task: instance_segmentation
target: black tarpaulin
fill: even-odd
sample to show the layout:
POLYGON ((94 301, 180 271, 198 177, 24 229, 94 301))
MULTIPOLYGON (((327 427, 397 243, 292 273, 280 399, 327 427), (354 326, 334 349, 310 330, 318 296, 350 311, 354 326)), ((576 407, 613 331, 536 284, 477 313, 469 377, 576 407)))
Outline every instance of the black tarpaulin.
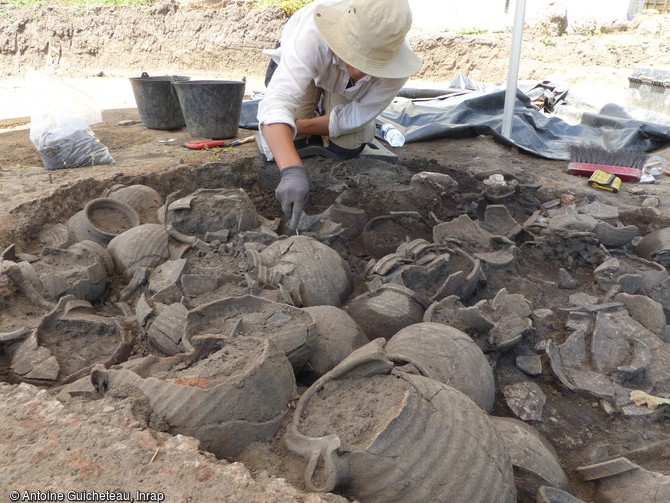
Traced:
POLYGON ((548 159, 569 160, 569 145, 598 145, 608 150, 622 149, 649 152, 666 145, 670 142, 670 126, 646 122, 626 117, 617 117, 595 114, 584 114, 581 124, 573 125, 556 116, 547 116, 533 106, 528 96, 521 91, 517 91, 513 121, 511 139, 501 136, 505 91, 496 91, 491 93, 473 92, 458 93, 432 99, 410 100, 397 99, 383 112, 379 119, 383 123, 393 123, 405 136, 407 142, 444 138, 460 138, 489 135, 501 143, 515 146, 522 150, 548 159))

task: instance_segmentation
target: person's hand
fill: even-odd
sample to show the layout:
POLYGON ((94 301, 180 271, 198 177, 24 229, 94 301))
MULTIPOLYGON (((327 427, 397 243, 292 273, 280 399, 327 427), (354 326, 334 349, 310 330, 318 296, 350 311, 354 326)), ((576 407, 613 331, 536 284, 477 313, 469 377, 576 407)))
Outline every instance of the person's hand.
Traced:
POLYGON ((281 205, 283 211, 286 216, 291 219, 289 227, 293 230, 296 229, 302 212, 307 200, 309 191, 309 183, 305 167, 301 165, 293 165, 281 169, 281 179, 276 189, 275 194, 281 205))

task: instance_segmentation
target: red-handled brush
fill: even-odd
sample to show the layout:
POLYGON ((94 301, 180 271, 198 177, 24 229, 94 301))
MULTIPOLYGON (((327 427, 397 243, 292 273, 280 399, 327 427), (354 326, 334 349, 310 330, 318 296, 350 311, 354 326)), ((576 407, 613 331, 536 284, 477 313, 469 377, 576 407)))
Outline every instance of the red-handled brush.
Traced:
POLYGON ((609 151, 599 146, 570 145, 570 162, 566 171, 573 175, 590 177, 597 170, 602 170, 614 174, 623 181, 632 182, 639 182, 642 174, 642 169, 648 157, 645 152, 624 150, 617 150, 609 151))

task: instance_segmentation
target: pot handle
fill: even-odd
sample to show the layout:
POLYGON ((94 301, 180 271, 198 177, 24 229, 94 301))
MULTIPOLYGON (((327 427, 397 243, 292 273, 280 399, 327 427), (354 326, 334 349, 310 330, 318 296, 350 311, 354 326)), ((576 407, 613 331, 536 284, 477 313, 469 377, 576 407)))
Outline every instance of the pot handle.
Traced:
POLYGON ((289 450, 298 455, 309 458, 304 477, 306 487, 312 491, 325 492, 330 492, 337 486, 345 482, 349 475, 349 465, 345 454, 347 450, 342 447, 340 438, 334 434, 321 437, 309 437, 302 434, 298 428, 298 423, 310 399, 328 382, 347 375, 373 375, 390 372, 394 365, 386 356, 384 350, 385 340, 381 338, 373 341, 353 352, 339 364, 315 382, 301 397, 296 406, 292 421, 285 435, 285 442, 289 450), (315 480, 317 472, 321 468, 325 474, 325 482, 319 486, 315 480))
POLYGON ((342 455, 340 438, 336 435, 330 435, 323 437, 307 437, 300 434, 296 435, 291 433, 287 433, 286 440, 287 447, 293 452, 309 457, 308 463, 305 469, 304 476, 305 485, 309 490, 319 492, 331 492, 349 477, 348 461, 342 455), (317 472, 325 473, 325 479, 319 486, 317 472))

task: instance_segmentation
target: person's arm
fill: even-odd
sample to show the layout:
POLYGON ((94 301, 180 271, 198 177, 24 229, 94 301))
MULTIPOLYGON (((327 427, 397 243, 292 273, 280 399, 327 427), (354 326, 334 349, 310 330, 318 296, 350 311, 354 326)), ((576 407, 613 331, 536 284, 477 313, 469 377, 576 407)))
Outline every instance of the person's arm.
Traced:
POLYGON ((299 135, 308 135, 329 136, 329 128, 330 114, 309 119, 301 119, 296 121, 296 127, 299 135))
POLYGON ((274 123, 272 124, 266 124, 262 126, 262 132, 268 146, 272 152, 278 167, 280 170, 288 166, 295 165, 301 165, 302 162, 295 148, 293 141, 293 129, 289 124, 281 123, 274 123))
POLYGON ((384 79, 374 78, 369 88, 362 90, 361 94, 352 102, 336 106, 330 111, 328 128, 330 132, 329 136, 336 138, 341 135, 352 132, 380 115, 393 100, 408 79, 404 78, 398 79, 384 79))
POLYGON ((281 179, 276 189, 275 194, 281 205, 283 213, 290 219, 289 228, 295 231, 308 198, 309 186, 306 170, 295 148, 293 141, 293 129, 289 124, 279 123, 262 125, 264 138, 274 155, 276 162, 281 174, 281 179))
MULTIPOLYGON (((321 134, 302 132, 300 127, 323 129, 323 121, 302 123, 302 127, 296 123, 295 114, 304 91, 319 73, 319 69, 326 67, 332 57, 330 50, 318 33, 313 23, 306 23, 292 39, 282 40, 283 49, 280 62, 269 84, 264 98, 259 105, 258 117, 262 138, 272 155, 269 159, 274 158, 281 173, 281 179, 275 192, 285 215, 291 219, 290 228, 295 229, 307 200, 309 189, 309 183, 305 169, 294 146, 293 140, 296 134, 321 134)), ((326 132, 328 125, 326 120, 325 124, 326 132)))

